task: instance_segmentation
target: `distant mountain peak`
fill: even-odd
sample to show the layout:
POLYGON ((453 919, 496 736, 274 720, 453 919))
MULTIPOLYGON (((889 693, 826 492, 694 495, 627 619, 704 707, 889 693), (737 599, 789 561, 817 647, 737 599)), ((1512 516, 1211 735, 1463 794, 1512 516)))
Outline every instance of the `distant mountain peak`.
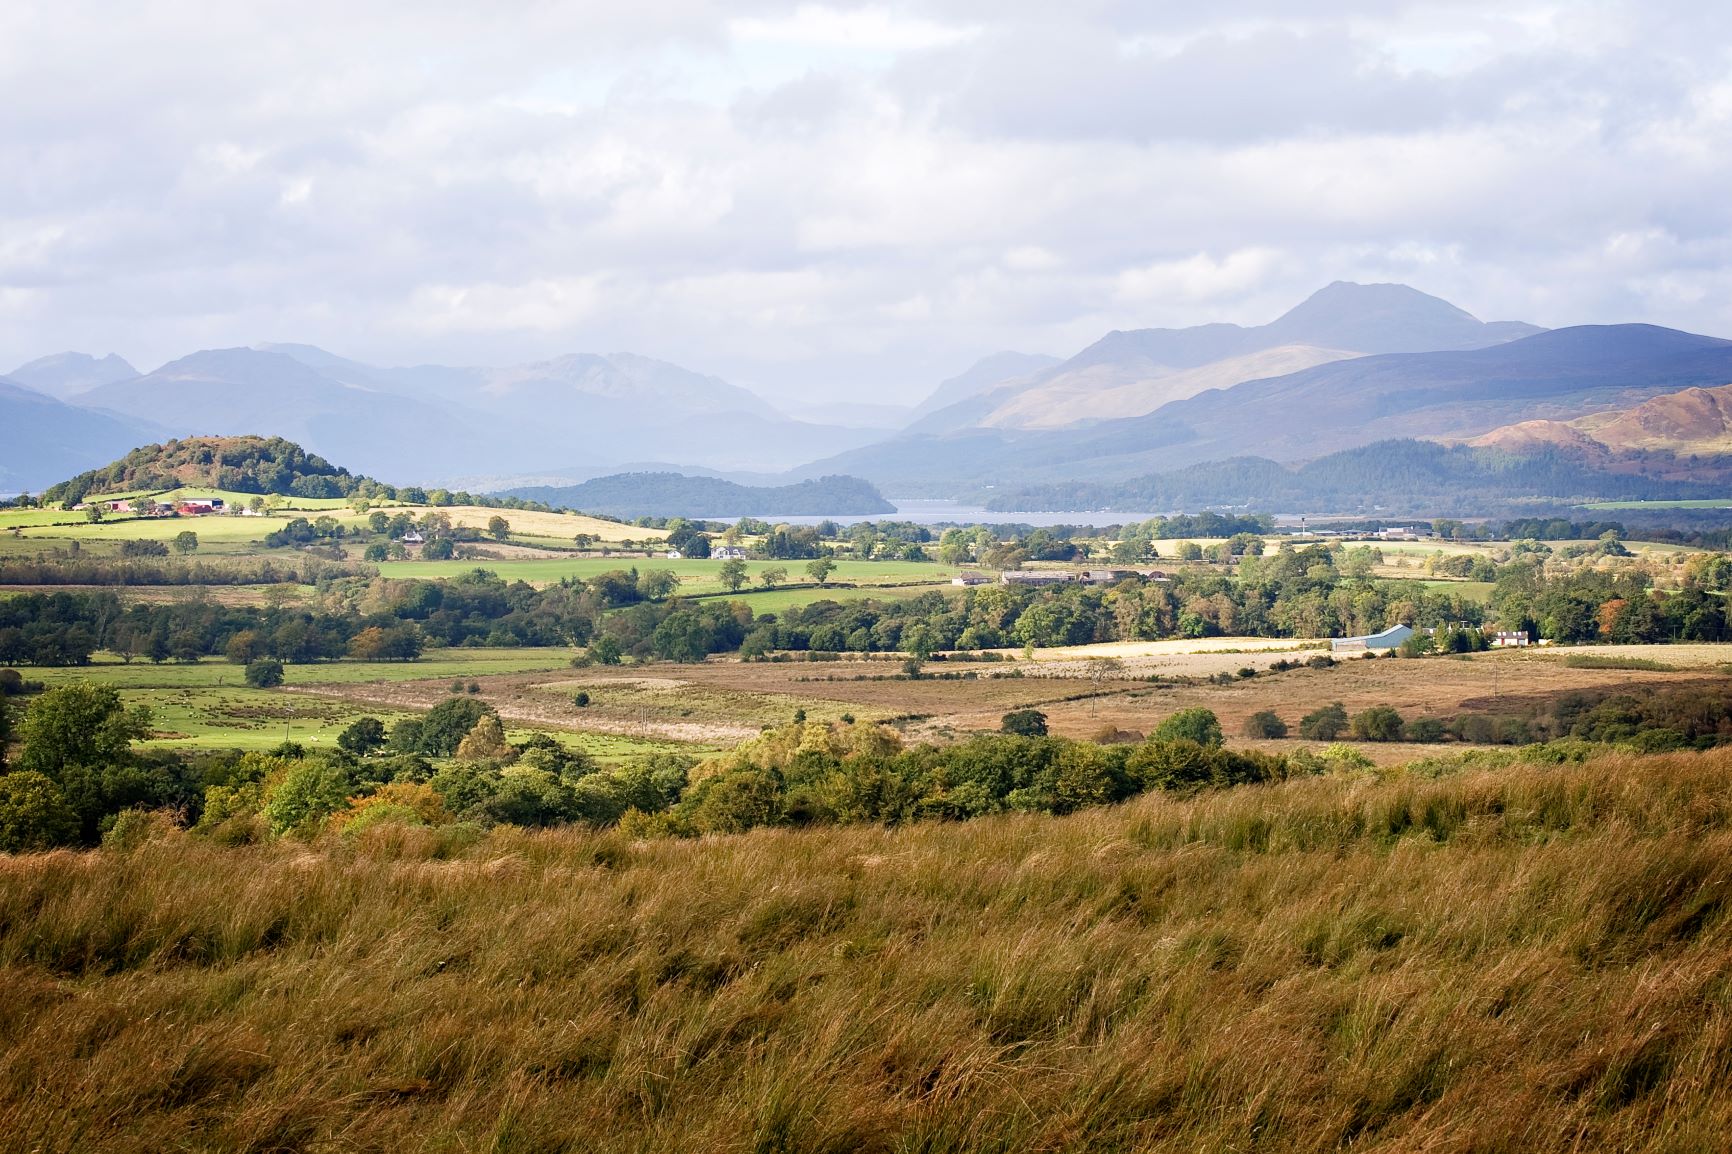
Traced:
POLYGON ((1520 322, 1483 322, 1451 303, 1404 284, 1337 281, 1323 287, 1271 323, 1250 327, 1218 322, 1183 328, 1114 329, 1064 363, 951 398, 947 406, 924 414, 908 431, 933 434, 988 427, 1022 429, 1055 428, 1140 416, 1203 391, 1286 374, 1326 362, 1376 354, 1470 350, 1498 345, 1545 331, 1520 322))
POLYGON ((1284 343, 1297 343, 1354 350, 1362 353, 1425 352, 1485 347, 1544 331, 1538 327, 1518 322, 1484 322, 1454 304, 1404 284, 1336 281, 1321 289, 1259 331, 1284 343))
POLYGON ((37 358, 5 375, 15 382, 48 395, 64 399, 118 381, 131 379, 140 375, 132 365, 118 355, 111 353, 99 358, 83 352, 68 351, 37 358))
POLYGON ((1345 313, 1418 311, 1478 323, 1478 318, 1448 301, 1404 284, 1391 282, 1363 283, 1339 280, 1324 286, 1279 319, 1338 317, 1345 313))

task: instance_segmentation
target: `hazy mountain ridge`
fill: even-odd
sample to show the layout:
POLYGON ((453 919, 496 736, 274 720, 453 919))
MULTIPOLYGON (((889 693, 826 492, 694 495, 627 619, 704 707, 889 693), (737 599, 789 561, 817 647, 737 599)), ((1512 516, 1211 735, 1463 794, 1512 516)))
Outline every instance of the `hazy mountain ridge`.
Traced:
POLYGON ((954 432, 966 427, 1059 428, 1097 421, 1136 417, 1202 392, 1356 356, 1484 348, 1544 331, 1521 322, 1483 322, 1448 302, 1403 285, 1336 282, 1320 290, 1272 322, 1259 326, 1213 323, 1181 329, 1158 328, 1112 332, 1057 366, 1000 386, 986 398, 974 395, 960 405, 935 412, 913 429, 925 433, 954 432))
MULTIPOLYGON (((105 366, 112 379, 76 393, 70 412, 100 412, 131 433, 103 438, 82 434, 58 438, 63 451, 40 459, 14 452, 3 474, 9 486, 39 486, 98 464, 143 441, 202 434, 233 435, 263 431, 290 437, 329 457, 352 461, 367 472, 434 484, 457 474, 547 472, 585 455, 591 475, 614 471, 632 460, 669 459, 725 469, 772 472, 872 442, 885 431, 800 421, 786 417, 749 390, 639 354, 579 354, 502 367, 375 367, 306 344, 267 344, 246 348, 208 349, 182 356, 148 373, 120 376, 120 358, 101 361, 83 354, 59 354, 30 363, 59 382, 92 379, 92 366, 105 366)), ((67 414, 37 409, 37 418, 69 429, 98 428, 67 414)))
POLYGON ((1543 444, 1516 453, 1490 447, 1400 439, 1359 446, 1296 465, 1253 456, 1211 461, 1111 483, 1064 482, 1015 488, 989 498, 988 508, 1004 511, 1100 511, 1154 513, 1210 507, 1243 507, 1279 511, 1378 512, 1425 516, 1487 512, 1541 499, 1564 503, 1607 500, 1704 498, 1724 494, 1723 478, 1674 478, 1618 468, 1543 444))
POLYGON ((597 478, 571 487, 525 487, 505 491, 505 495, 583 511, 625 518, 680 515, 695 517, 873 515, 895 513, 895 508, 868 482, 855 477, 828 476, 780 486, 746 486, 713 477, 698 477, 672 473, 626 473, 597 478))
POLYGON ((931 414, 1026 379, 1063 363, 1064 359, 1044 354, 1031 354, 1008 350, 983 357, 961 373, 943 381, 915 408, 911 425, 918 423, 931 414))
POLYGON ((84 353, 68 351, 41 357, 20 366, 7 375, 9 379, 28 388, 62 400, 66 400, 100 386, 137 377, 139 371, 123 358, 111 353, 99 358, 84 353))
POLYGON ((156 425, 74 406, 0 376, 0 489, 38 489, 91 466, 94 462, 114 458, 143 442, 153 439, 160 431, 156 425))
POLYGON ((1142 417, 1054 431, 970 429, 945 436, 911 436, 815 462, 800 473, 843 472, 864 476, 907 496, 954 491, 958 486, 1020 485, 1035 481, 1115 481, 1201 462, 1254 454, 1278 461, 1298 461, 1380 440, 1411 438, 1466 439, 1515 422, 1542 419, 1567 421, 1697 385, 1717 385, 1732 379, 1732 342, 1644 325, 1564 328, 1477 350, 1367 356, 1200 394, 1142 417))

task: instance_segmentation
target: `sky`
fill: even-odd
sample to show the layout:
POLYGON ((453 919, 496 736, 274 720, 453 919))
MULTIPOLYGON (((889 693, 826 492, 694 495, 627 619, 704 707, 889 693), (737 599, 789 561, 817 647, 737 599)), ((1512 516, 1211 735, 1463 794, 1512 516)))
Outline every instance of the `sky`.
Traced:
POLYGON ((510 363, 572 352, 634 351, 726 377, 781 402, 911 403, 980 356, 1002 349, 1070 355, 1113 328, 1266 322, 1331 280, 1400 281, 1444 297, 1481 317, 1556 325, 1640 320, 1732 337, 1732 7, 1650 0, 1174 3, 1161 0, 931 0, 918 4, 390 0, 140 0, 6 0, 0 17, 0 369, 60 349, 120 353, 145 370, 197 348, 302 340, 372 363, 510 363))

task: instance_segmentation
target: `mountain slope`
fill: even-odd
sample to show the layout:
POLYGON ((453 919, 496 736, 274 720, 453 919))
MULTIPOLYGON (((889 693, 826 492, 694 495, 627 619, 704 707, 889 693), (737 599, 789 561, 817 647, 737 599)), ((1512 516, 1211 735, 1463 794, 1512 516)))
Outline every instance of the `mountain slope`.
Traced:
POLYGON ((267 346, 334 380, 411 397, 466 415, 478 437, 453 442, 421 471, 397 475, 424 479, 462 473, 545 471, 579 460, 589 469, 609 470, 638 459, 677 459, 716 468, 784 469, 808 459, 868 444, 883 432, 788 418, 751 392, 716 377, 636 354, 572 354, 548 360, 499 367, 424 365, 394 368, 371 367, 304 344, 267 346))
POLYGON ((1152 329, 1112 332, 1064 363, 929 417, 915 431, 937 433, 966 427, 1051 428, 1140 415, 1211 388, 1220 388, 1358 355, 1483 348, 1540 332, 1536 327, 1516 322, 1483 323, 1450 303, 1403 285, 1337 282, 1322 289, 1272 323, 1250 327, 1218 323, 1183 329, 1152 329))
POLYGON ((88 354, 70 351, 42 357, 21 366, 7 375, 9 379, 28 388, 61 399, 66 399, 100 386, 137 377, 139 372, 124 359, 112 353, 99 359, 88 354))
POLYGON ((421 479, 457 452, 472 451, 479 457, 496 458, 505 455, 492 423, 476 416, 457 413, 402 396, 342 383, 283 353, 236 348, 202 351, 176 360, 136 379, 104 386, 79 396, 80 405, 156 421, 179 436, 262 434, 289 438, 328 458, 347 461, 368 474, 421 479))
POLYGON ((901 496, 953 494, 976 484, 1022 484, 1035 480, 1109 481, 1249 453, 1279 461, 1298 461, 1374 441, 1410 437, 1469 438, 1517 421, 1568 420, 1694 386, 1722 384, 1732 379, 1732 342, 1644 325, 1565 328, 1476 351, 1368 356, 1201 394, 1137 418, 1057 431, 975 429, 944 436, 908 437, 818 461, 798 473, 844 472, 867 477, 901 496))
POLYGON ((1627 450, 1665 451, 1676 455, 1732 453, 1732 384, 1709 388, 1692 388, 1651 399, 1631 409, 1590 415, 1571 422, 1577 430, 1612 449, 1627 450))
POLYGON ((915 408, 912 420, 917 422, 930 414, 992 391, 1009 383, 1022 380, 1063 363, 1060 358, 1042 354, 1030 354, 1013 351, 1003 351, 981 358, 962 373, 941 382, 928 397, 915 408))
POLYGON ((0 378, 0 489, 38 489, 112 459, 137 444, 159 435, 156 425, 74 407, 5 378, 0 378))
POLYGON ((1278 460, 1293 460, 1390 437, 1470 437, 1508 423, 1539 418, 1570 419, 1686 387, 1732 381, 1732 342, 1645 325, 1562 328, 1490 348, 1461 352, 1371 356, 1199 395, 1117 428, 1086 446, 1095 451, 1134 446, 1141 437, 1185 431, 1183 454, 1191 460, 1230 455, 1253 441, 1260 453, 1278 460))
POLYGON ((1535 499, 1559 501, 1702 498, 1724 494, 1724 479, 1710 476, 1673 478, 1625 470, 1607 455, 1596 459, 1541 443, 1520 450, 1398 439, 1357 447, 1294 466, 1255 456, 1234 457, 1113 482, 1070 481, 1023 486, 992 495, 987 507, 1004 512, 1039 511, 1171 512, 1225 506, 1285 512, 1370 512, 1427 516, 1483 513, 1535 499))
POLYGON ((1537 420, 1502 426, 1469 441, 1469 445, 1516 450, 1545 444, 1585 454, 1605 456, 1614 453, 1656 453, 1676 456, 1732 454, 1732 384, 1715 387, 1695 387, 1657 396, 1631 408, 1606 410, 1569 421, 1537 420))
POLYGON ((1060 428, 1088 421, 1132 418, 1211 389, 1228 388, 1245 381, 1284 375, 1327 363, 1354 358, 1361 354, 1307 345, 1285 345, 1221 359, 1199 366, 1174 370, 1139 359, 1090 366, 1055 377, 1003 401, 980 421, 983 426, 1027 429, 1060 428))

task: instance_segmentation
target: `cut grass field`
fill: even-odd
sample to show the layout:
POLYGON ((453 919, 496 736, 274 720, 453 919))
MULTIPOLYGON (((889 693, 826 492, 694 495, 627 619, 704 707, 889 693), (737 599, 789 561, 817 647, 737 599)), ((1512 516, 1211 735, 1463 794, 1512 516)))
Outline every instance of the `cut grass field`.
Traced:
POLYGON ((1639 500, 1589 503, 1583 507, 1597 511, 1639 510, 1644 509, 1716 509, 1732 507, 1732 497, 1720 499, 1671 500, 1639 500))
MULTIPOLYGON (((453 525, 484 530, 494 516, 504 516, 515 534, 535 543, 570 547, 576 534, 586 534, 604 543, 663 541, 667 532, 575 514, 492 508, 472 505, 435 507, 394 502, 372 503, 367 513, 358 512, 344 499, 282 498, 282 506, 268 516, 248 517, 226 514, 189 517, 141 518, 115 514, 94 524, 82 513, 55 508, 0 511, 0 532, 10 537, 13 528, 22 531, 18 539, 42 544, 51 540, 75 540, 86 544, 141 539, 167 541, 188 528, 199 534, 201 543, 228 548, 255 545, 267 534, 283 527, 296 517, 329 516, 348 528, 366 523, 372 512, 424 514, 438 512, 448 517, 453 525)), ((161 500, 220 497, 231 507, 244 507, 254 495, 217 490, 188 488, 164 495, 161 500)))
MULTIPOLYGON (((312 748, 332 748, 342 730, 362 716, 375 716, 387 724, 419 713, 451 692, 450 684, 479 680, 491 688, 512 675, 570 669, 568 651, 544 649, 449 650, 414 663, 366 663, 349 661, 287 666, 285 688, 259 691, 245 686, 243 668, 214 658, 195 663, 126 664, 110 659, 77 668, 21 667, 22 676, 52 686, 85 679, 117 688, 127 706, 146 705, 152 710, 156 735, 145 745, 166 748, 263 750, 289 739, 312 748), (378 688, 408 682, 419 689, 410 696, 378 688)), ((581 712, 566 718, 537 717, 532 724, 509 724, 508 737, 515 742, 541 731, 606 763, 672 750, 707 753, 713 745, 675 741, 627 721, 608 725, 600 712, 588 728, 581 712)))
POLYGON ((1467 772, 1438 780, 1332 776, 1177 800, 1160 796, 1063 818, 1011 817, 890 829, 854 827, 641 843, 613 834, 496 832, 473 844, 430 830, 375 827, 356 840, 225 849, 170 832, 133 850, 0 858, 0 1099, 9 1147, 22 1150, 754 1151, 1630 1151, 1722 1150, 1732 1113, 1732 755, 1717 753, 1467 772))
MULTIPOLYGON (((669 572, 680 578, 680 594, 727 593, 719 578, 722 561, 711 559, 671 559, 639 556, 537 558, 521 560, 415 561, 385 562, 379 566, 382 575, 389 577, 451 577, 482 567, 509 579, 545 586, 567 578, 590 579, 605 573, 618 571, 669 572)), ((931 563, 903 562, 838 561, 830 578, 832 583, 866 586, 924 583, 947 584, 957 569, 931 563)), ((763 589, 758 578, 766 568, 784 568, 791 583, 809 581, 801 561, 747 561, 749 583, 738 592, 744 594, 763 589)), ((835 597, 848 595, 848 590, 813 590, 809 592, 835 597)), ((804 596, 808 591, 780 590, 768 594, 786 596, 798 591, 804 596)))
MULTIPOLYGON (((318 685, 425 679, 465 679, 499 674, 566 669, 574 651, 549 648, 461 648, 428 651, 427 655, 415 662, 364 662, 351 660, 285 665, 285 680, 288 685, 318 685)), ((243 668, 218 658, 206 658, 195 663, 167 662, 157 665, 139 659, 127 664, 103 652, 88 667, 23 667, 24 676, 52 685, 72 680, 88 679, 122 688, 173 688, 208 687, 242 684, 243 668)))

